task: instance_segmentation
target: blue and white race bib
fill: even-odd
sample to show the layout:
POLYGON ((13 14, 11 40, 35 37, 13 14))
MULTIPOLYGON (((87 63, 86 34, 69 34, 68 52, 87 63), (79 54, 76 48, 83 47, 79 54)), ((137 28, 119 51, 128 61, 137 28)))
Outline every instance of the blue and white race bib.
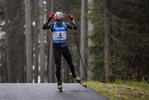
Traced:
POLYGON ((64 23, 64 21, 61 26, 59 26, 56 24, 53 29, 53 43, 60 44, 65 44, 66 43, 67 29, 64 23))

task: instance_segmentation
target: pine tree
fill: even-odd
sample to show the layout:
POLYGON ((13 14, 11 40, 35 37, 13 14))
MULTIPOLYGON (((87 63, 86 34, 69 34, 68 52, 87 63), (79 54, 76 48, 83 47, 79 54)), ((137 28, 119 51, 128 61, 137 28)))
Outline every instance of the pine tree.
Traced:
MULTIPOLYGON (((82 1, 81 6, 81 27, 80 25, 81 29, 81 32, 80 43, 81 41, 80 46, 80 50, 82 59, 84 64, 85 64, 85 37, 86 33, 85 35, 86 31, 86 23, 84 17, 86 5, 86 0, 80 0, 82 1)), ((85 75, 86 71, 85 73, 84 70, 81 60, 80 61, 80 78, 84 80, 85 80, 85 75)))
POLYGON ((39 25, 40 39, 40 68, 41 70, 40 71, 41 83, 44 83, 44 74, 45 70, 44 61, 44 38, 43 29, 41 28, 43 24, 43 12, 42 14, 43 10, 43 0, 39 0, 40 13, 39 20, 39 25))
POLYGON ((105 63, 104 67, 105 65, 105 80, 106 82, 110 82, 110 65, 109 67, 110 63, 109 65, 110 61, 110 56, 111 58, 110 51, 110 36, 109 38, 110 30, 110 24, 108 20, 109 19, 108 14, 108 0, 104 0, 104 27, 105 25, 104 29, 105 27, 105 32, 104 45, 104 49, 105 59, 104 57, 105 61, 104 63, 105 63))
MULTIPOLYGON (((88 81, 91 81, 93 77, 93 75, 92 71, 94 67, 93 61, 94 59, 93 55, 89 55, 88 58, 88 81)), ((93 34, 94 26, 89 18, 88 23, 88 35, 91 36, 93 34)), ((88 14, 89 16, 92 12, 93 6, 90 6, 94 4, 92 3, 95 1, 91 0, 88 0, 88 14)), ((90 38, 88 40, 88 48, 92 46, 93 44, 90 38)))
POLYGON ((31 13, 30 0, 25 0, 25 17, 26 31, 26 53, 27 59, 26 57, 27 61, 27 82, 30 83, 32 82, 32 41, 31 26, 31 13))

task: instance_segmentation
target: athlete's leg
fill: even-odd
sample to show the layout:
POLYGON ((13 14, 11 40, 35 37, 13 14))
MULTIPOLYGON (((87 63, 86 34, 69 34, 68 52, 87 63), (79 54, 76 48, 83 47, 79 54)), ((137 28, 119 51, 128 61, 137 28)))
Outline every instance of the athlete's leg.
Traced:
POLYGON ((61 71, 60 73, 61 65, 61 49, 56 47, 54 47, 54 58, 56 66, 56 74, 58 83, 60 80, 61 82, 61 71))
POLYGON ((72 58, 69 50, 67 46, 63 48, 63 52, 62 53, 68 64, 73 75, 74 74, 75 74, 74 66, 72 62, 72 58))

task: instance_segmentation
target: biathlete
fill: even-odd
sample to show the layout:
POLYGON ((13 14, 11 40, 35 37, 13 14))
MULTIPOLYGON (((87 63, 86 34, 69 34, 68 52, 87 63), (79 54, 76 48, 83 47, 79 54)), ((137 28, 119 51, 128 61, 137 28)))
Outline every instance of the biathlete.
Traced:
POLYGON ((45 23, 42 28, 45 29, 50 29, 52 30, 53 42, 54 58, 56 66, 56 74, 58 86, 58 89, 62 89, 62 85, 61 74, 60 69, 61 71, 61 53, 66 60, 69 66, 72 73, 73 78, 78 82, 80 82, 81 81, 79 77, 78 78, 75 72, 74 67, 74 66, 72 62, 72 58, 66 42, 67 33, 67 29, 75 29, 76 31, 77 27, 77 26, 74 20, 72 15, 70 13, 68 16, 70 19, 72 23, 72 25, 66 22, 63 22, 63 13, 61 12, 56 12, 55 14, 51 13, 49 16, 48 20, 45 23), (55 18, 56 22, 52 23, 49 23, 50 21, 53 17, 55 18))

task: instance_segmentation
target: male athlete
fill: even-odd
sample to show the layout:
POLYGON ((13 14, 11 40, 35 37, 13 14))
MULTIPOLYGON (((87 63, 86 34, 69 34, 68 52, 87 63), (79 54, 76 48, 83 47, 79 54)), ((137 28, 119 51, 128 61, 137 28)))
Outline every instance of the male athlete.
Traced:
POLYGON ((77 29, 77 27, 72 15, 70 13, 68 16, 72 22, 72 25, 66 22, 63 22, 63 13, 61 12, 56 12, 55 14, 51 13, 49 16, 48 20, 46 22, 43 26, 42 28, 45 29, 51 29, 52 31, 53 41, 54 57, 55 62, 56 66, 56 73, 58 85, 58 89, 62 89, 61 72, 60 73, 61 65, 61 54, 63 55, 67 62, 69 66, 72 73, 73 78, 77 81, 80 82, 80 78, 76 76, 75 69, 74 71, 74 66, 72 62, 72 58, 69 50, 67 46, 66 40, 67 34, 67 29, 77 29), (53 17, 55 18, 56 22, 52 23, 49 23, 50 21, 53 17))

